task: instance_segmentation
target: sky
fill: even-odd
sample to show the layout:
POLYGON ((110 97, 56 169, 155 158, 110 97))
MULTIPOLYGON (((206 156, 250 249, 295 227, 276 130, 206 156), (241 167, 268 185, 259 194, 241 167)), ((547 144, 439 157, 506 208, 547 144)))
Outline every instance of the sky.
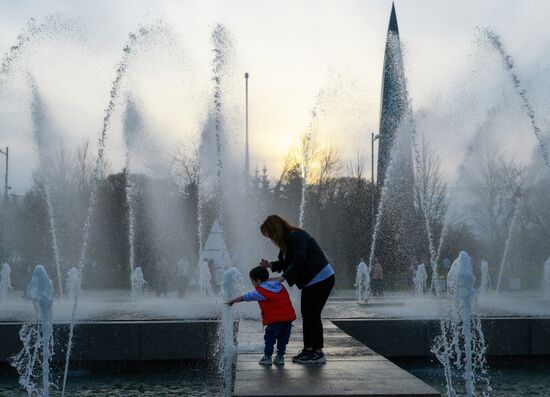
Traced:
MULTIPOLYGON (((339 149, 344 163, 355 158, 359 152, 367 156, 367 169, 370 164, 370 133, 378 130, 383 55, 391 2, 386 0, 220 1, 129 1, 100 0, 90 1, 4 1, 0 2, 0 51, 4 53, 10 48, 31 16, 39 22, 54 13, 78 21, 78 33, 45 38, 23 55, 17 67, 31 72, 35 77, 45 104, 53 135, 69 149, 86 140, 94 142, 101 127, 112 81, 129 33, 160 18, 170 32, 154 45, 141 50, 130 65, 123 96, 130 92, 141 106, 147 127, 163 149, 197 142, 212 100, 212 47, 210 35, 217 22, 225 26, 233 41, 225 108, 229 132, 237 148, 241 148, 244 134, 244 71, 250 74, 250 123, 252 168, 267 166, 271 178, 277 178, 285 155, 311 122, 311 110, 320 108, 320 140, 339 149)), ((547 1, 496 0, 474 1, 399 0, 395 3, 412 103, 425 133, 442 159, 444 171, 449 179, 453 179, 477 123, 481 123, 489 108, 504 102, 510 122, 504 123, 510 131, 501 139, 513 142, 505 151, 528 161, 536 143, 527 131, 518 136, 518 130, 528 130, 519 105, 497 59, 476 48, 476 27, 490 27, 500 34, 529 90, 543 130, 547 130, 548 81, 550 26, 547 22, 550 6, 547 1)), ((0 146, 10 145, 13 164, 12 184, 14 193, 22 193, 29 185, 33 163, 32 125, 29 121, 29 96, 22 84, 12 83, 0 93, 0 146)), ((122 110, 114 118, 107 145, 113 168, 123 165, 122 110)))

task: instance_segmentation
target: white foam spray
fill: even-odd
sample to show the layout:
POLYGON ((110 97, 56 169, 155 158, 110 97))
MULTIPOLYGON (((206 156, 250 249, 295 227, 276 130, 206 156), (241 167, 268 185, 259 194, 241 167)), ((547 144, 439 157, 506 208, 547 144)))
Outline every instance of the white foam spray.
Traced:
POLYGON ((362 260, 357 267, 355 287, 356 287, 356 295, 358 303, 366 303, 370 295, 370 285, 371 281, 369 268, 362 260))
POLYGON ((451 298, 451 306, 440 322, 441 334, 435 338, 431 350, 444 367, 447 386, 447 395, 451 397, 458 396, 453 384, 452 370, 460 371, 465 382, 466 396, 471 397, 477 395, 485 395, 491 391, 485 354, 487 349, 481 325, 474 285, 475 281, 470 257, 465 251, 461 251, 458 258, 454 261, 449 272, 451 276, 448 287, 451 298))
POLYGON ((32 278, 27 288, 25 297, 33 302, 34 308, 34 318, 32 322, 23 324, 19 334, 23 347, 20 352, 10 359, 11 365, 15 367, 19 375, 19 382, 29 396, 38 395, 45 397, 49 397, 50 381, 50 362, 53 352, 53 343, 52 308, 54 292, 53 284, 43 266, 38 264, 34 270, 32 278))
POLYGON ((137 301, 143 299, 147 283, 144 277, 142 269, 139 265, 133 271, 131 279, 132 288, 131 286, 132 296, 132 300, 137 301))
MULTIPOLYGON (((233 367, 236 356, 237 344, 234 321, 235 320, 234 309, 228 305, 224 305, 222 314, 222 318, 218 333, 218 344, 219 364, 218 369, 220 374, 223 378, 224 384, 224 393, 228 396, 232 395, 233 377, 233 367)), ((243 289, 243 277, 236 267, 231 267, 223 273, 222 290, 222 298, 225 303, 232 298, 241 294, 243 289)))
POLYGON ((2 266, 2 270, 0 272, 0 301, 4 301, 7 299, 7 295, 9 290, 12 289, 11 280, 11 268, 9 264, 5 262, 2 266))
POLYGON ((546 261, 544 265, 543 282, 543 293, 545 298, 550 298, 550 256, 546 261))

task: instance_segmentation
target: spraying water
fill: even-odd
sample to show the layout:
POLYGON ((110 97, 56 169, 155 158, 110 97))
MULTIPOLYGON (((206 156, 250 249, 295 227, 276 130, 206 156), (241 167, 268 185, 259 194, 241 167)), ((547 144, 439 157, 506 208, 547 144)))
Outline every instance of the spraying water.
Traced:
POLYGON ((214 107, 215 121, 216 141, 217 161, 216 172, 217 180, 218 220, 223 230, 224 228, 224 188, 223 184, 224 158, 223 145, 225 138, 225 128, 223 110, 222 84, 227 71, 227 57, 232 45, 227 31, 223 25, 218 24, 212 33, 211 37, 213 45, 214 56, 212 66, 212 70, 214 85, 214 107))
POLYGON ((550 256, 546 261, 544 265, 543 284, 543 289, 544 297, 546 298, 550 298, 550 256))
POLYGON ((129 254, 130 282, 131 280, 131 296, 134 297, 136 292, 134 291, 135 285, 134 281, 135 253, 135 199, 134 195, 135 185, 129 180, 131 179, 128 166, 129 162, 129 156, 127 159, 127 165, 125 169, 126 186, 125 190, 126 194, 126 198, 128 209, 128 232, 129 254))
MULTIPOLYGON (((88 248, 92 218, 96 203, 99 180, 101 175, 107 131, 111 123, 111 118, 116 106, 120 88, 127 69, 128 63, 134 49, 140 41, 149 36, 150 30, 142 26, 137 33, 130 33, 129 38, 123 50, 122 58, 116 70, 116 76, 112 84, 108 106, 105 110, 102 129, 98 137, 97 155, 93 174, 89 204, 85 218, 83 229, 83 244, 77 269, 81 275, 86 263, 88 255, 88 248)), ((79 293, 77 290, 74 300, 70 326, 68 343, 67 347, 62 390, 62 397, 65 395, 65 391, 72 347, 74 329, 78 308, 78 303, 79 293)))
POLYGON ((422 264, 419 264, 414 277, 413 276, 413 280, 415 287, 415 295, 419 297, 424 296, 424 295, 426 291, 426 287, 428 276, 424 263, 420 263, 422 264))
POLYGON ((503 64, 511 79, 514 87, 517 93, 520 97, 527 116, 531 124, 533 132, 538 142, 545 163, 550 169, 550 156, 541 129, 539 128, 534 110, 531 104, 526 90, 522 85, 515 67, 514 62, 511 56, 507 51, 499 35, 495 32, 487 28, 482 30, 482 34, 487 38, 489 42, 502 59, 503 64))
POLYGON ((0 301, 5 301, 7 297, 8 290, 12 289, 11 280, 11 268, 9 264, 5 262, 2 266, 2 270, 0 272, 0 301))
MULTIPOLYGON (((222 315, 222 321, 218 332, 220 360, 218 369, 224 380, 224 389, 225 395, 229 396, 232 394, 233 366, 236 355, 237 343, 235 332, 234 319, 234 310, 231 306, 224 305, 222 315)), ((243 287, 243 277, 236 267, 231 267, 223 273, 222 290, 222 298, 225 303, 232 298, 242 293, 243 287)))
POLYGON ((481 396, 490 391, 487 363, 485 358, 486 346, 477 305, 474 285, 475 281, 470 257, 465 251, 461 251, 458 258, 454 261, 449 272, 452 276, 449 286, 452 302, 449 313, 440 321, 441 334, 435 338, 431 350, 444 367, 447 384, 447 395, 451 397, 458 396, 453 384, 452 374, 453 368, 463 373, 462 377, 465 381, 466 396, 471 397, 476 395, 476 385, 481 396))
POLYGON ((502 259, 500 265, 496 288, 496 292, 500 292, 501 284, 505 266, 507 262, 509 254, 509 251, 513 235, 516 225, 518 219, 520 214, 520 209, 521 209, 519 204, 521 195, 521 189, 518 187, 515 193, 514 198, 514 208, 512 218, 508 232, 506 240, 502 259))
POLYGON ((23 347, 20 352, 10 359, 11 366, 15 367, 20 376, 19 383, 26 391, 29 396, 38 395, 49 397, 50 380, 50 362, 53 352, 53 345, 52 308, 54 292, 53 285, 43 265, 37 265, 34 270, 32 278, 27 288, 25 297, 33 301, 34 309, 34 322, 24 324, 19 333, 23 347))
POLYGON ((357 267, 355 287, 356 287, 356 296, 359 303, 366 303, 370 295, 370 285, 371 281, 369 268, 362 260, 357 267))
POLYGON ((492 289, 492 284, 490 275, 489 270, 489 265, 487 261, 481 261, 481 269, 480 290, 480 295, 486 295, 488 291, 492 289))
POLYGON ((69 300, 73 300, 81 287, 81 283, 80 276, 77 269, 75 267, 71 267, 67 273, 66 288, 67 286, 68 298, 69 300))
POLYGON ((12 65, 32 42, 38 37, 47 35, 56 34, 62 31, 66 31, 70 33, 76 33, 79 29, 78 25, 73 21, 67 19, 60 15, 52 15, 47 17, 39 25, 34 18, 30 18, 26 25, 25 29, 18 35, 16 43, 12 45, 2 59, 0 69, 1 77, 4 77, 10 73, 12 65))
POLYGON ((32 116, 34 127, 34 136, 38 152, 39 160, 39 168, 44 180, 44 187, 50 232, 56 268, 59 294, 63 298, 63 286, 61 272, 61 262, 55 220, 54 208, 52 201, 52 194, 49 181, 47 174, 49 160, 47 150, 47 137, 44 136, 43 128, 46 123, 45 116, 44 105, 38 91, 37 86, 32 76, 28 76, 31 83, 31 89, 33 98, 32 107, 32 116))
POLYGON ((318 127, 318 116, 315 108, 312 112, 312 121, 303 139, 302 146, 301 172, 302 179, 301 198, 299 212, 299 226, 303 227, 307 197, 307 192, 309 172, 313 155, 314 139, 314 134, 318 127))

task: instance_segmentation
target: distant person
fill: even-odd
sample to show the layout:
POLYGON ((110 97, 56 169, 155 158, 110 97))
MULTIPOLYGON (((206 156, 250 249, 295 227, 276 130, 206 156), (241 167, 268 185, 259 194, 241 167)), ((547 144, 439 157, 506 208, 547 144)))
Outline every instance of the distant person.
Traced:
POLYGON ((373 288, 373 296, 383 296, 383 270, 382 266, 379 261, 378 258, 375 258, 373 268, 371 272, 372 276, 373 288))
POLYGON ((302 351, 293 358, 293 362, 305 364, 322 364, 327 362, 323 350, 324 340, 321 313, 335 284, 335 272, 315 239, 302 229, 292 225, 284 219, 277 215, 269 215, 260 227, 261 234, 270 240, 280 249, 277 261, 272 262, 262 259, 260 265, 276 272, 283 272, 282 276, 274 278, 280 282, 287 281, 290 286, 295 285, 301 290, 301 310, 303 321, 303 337, 304 347, 302 351))
POLYGON ((447 272, 449 271, 451 266, 451 262, 449 258, 444 258, 442 262, 443 269, 445 270, 445 273, 449 273, 447 272))
POLYGON ((267 269, 261 266, 257 266, 250 271, 249 276, 255 290, 243 294, 228 301, 227 304, 231 307, 234 303, 246 301, 257 301, 260 307, 262 319, 262 323, 265 327, 265 332, 264 339, 265 343, 263 356, 258 363, 261 365, 284 365, 284 356, 286 352, 286 347, 289 341, 292 327, 292 322, 296 319, 296 315, 286 288, 277 280, 269 280, 269 273, 267 269), (272 359, 275 343, 277 343, 277 352, 276 357, 272 359))

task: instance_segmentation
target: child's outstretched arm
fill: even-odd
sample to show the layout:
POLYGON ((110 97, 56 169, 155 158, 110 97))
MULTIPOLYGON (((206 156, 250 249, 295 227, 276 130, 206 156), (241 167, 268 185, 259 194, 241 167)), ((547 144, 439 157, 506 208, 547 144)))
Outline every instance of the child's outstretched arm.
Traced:
POLYGON ((232 306, 234 303, 243 302, 245 301, 245 299, 243 295, 233 298, 227 302, 225 303, 229 306, 232 306))

